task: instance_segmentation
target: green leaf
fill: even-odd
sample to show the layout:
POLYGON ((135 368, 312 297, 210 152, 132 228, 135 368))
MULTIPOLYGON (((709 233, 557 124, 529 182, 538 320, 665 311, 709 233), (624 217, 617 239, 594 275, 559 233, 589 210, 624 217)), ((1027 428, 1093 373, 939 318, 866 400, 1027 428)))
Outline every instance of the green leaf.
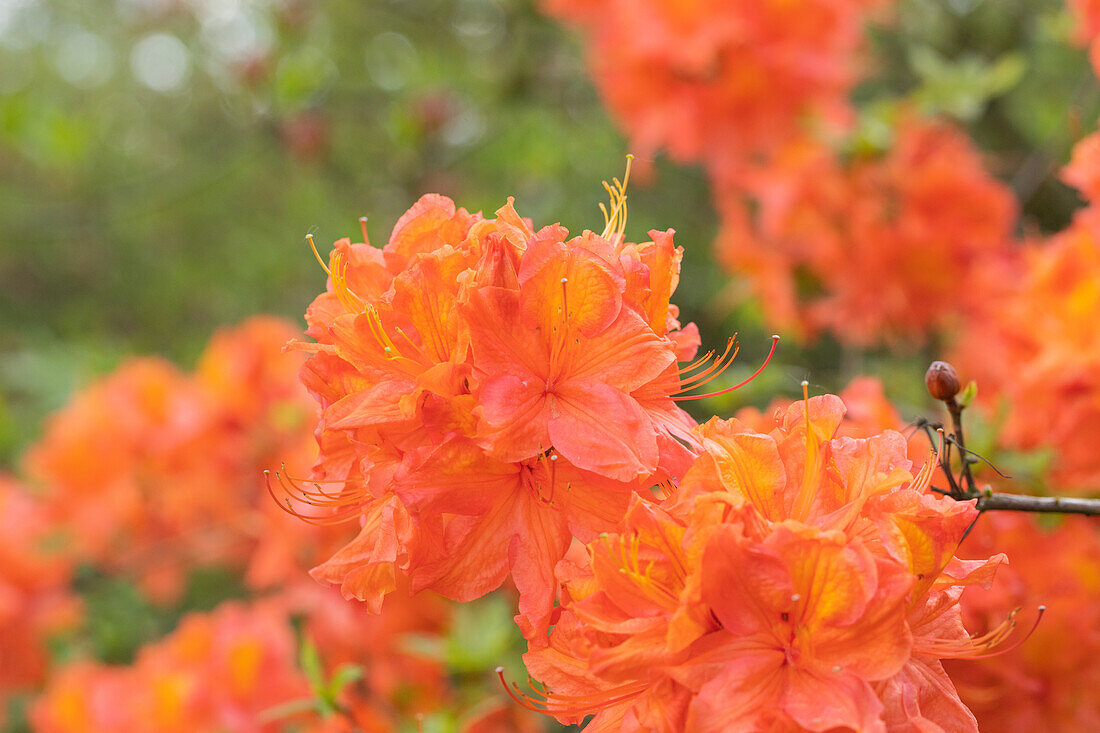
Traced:
POLYGON ((970 405, 976 397, 978 389, 975 381, 971 380, 961 391, 956 398, 957 403, 964 408, 970 405))
POLYGON ((323 676, 323 672, 319 655, 316 647, 308 637, 304 637, 301 644, 300 655, 300 665, 310 684, 311 689, 321 694, 325 686, 323 676))
POLYGON ((337 669, 330 680, 327 687, 332 700, 336 699, 346 686, 359 680, 365 676, 365 671, 362 666, 353 664, 344 664, 337 669))

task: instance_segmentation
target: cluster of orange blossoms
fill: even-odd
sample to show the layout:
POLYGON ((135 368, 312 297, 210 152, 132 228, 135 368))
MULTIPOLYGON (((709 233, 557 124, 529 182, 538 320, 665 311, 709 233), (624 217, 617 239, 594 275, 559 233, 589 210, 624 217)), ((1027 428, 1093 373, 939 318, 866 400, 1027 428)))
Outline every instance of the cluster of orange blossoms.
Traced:
MULTIPOLYGON (((414 592, 427 588, 459 601, 470 601, 498 587, 510 574, 520 593, 518 621, 526 637, 536 643, 548 626, 554 598, 553 568, 575 536, 585 541, 618 525, 634 493, 682 475, 691 459, 693 420, 675 404, 676 395, 699 382, 683 377, 676 360, 690 358, 699 341, 694 325, 682 329, 668 300, 677 284, 681 251, 673 245, 672 232, 651 232, 652 240, 638 245, 622 238, 626 194, 616 185, 605 231, 572 237, 559 224, 536 230, 508 204, 493 219, 471 214, 439 195, 426 195, 399 220, 387 245, 379 251, 366 243, 337 242, 328 265, 329 285, 307 312, 310 357, 302 378, 324 408, 318 432, 321 455, 312 481, 280 477, 290 496, 331 512, 328 521, 361 518, 360 535, 313 573, 377 609, 400 575, 409 577, 414 592)), ((727 361, 703 370, 711 376, 727 361)))
MULTIPOLYGON (((90 733, 94 731, 227 731, 257 733, 290 730, 315 733, 386 733, 415 718, 456 704, 443 661, 401 649, 401 640, 411 633, 440 633, 449 621, 449 604, 435 595, 403 600, 384 616, 371 616, 365 609, 314 586, 248 605, 229 601, 208 614, 190 614, 169 636, 142 648, 132 666, 111 666, 85 661, 69 664, 52 677, 30 712, 31 722, 40 733, 90 733), (318 666, 312 672, 324 680, 343 678, 349 683, 334 692, 327 710, 318 705, 316 682, 299 651, 293 627, 294 618, 303 618, 303 629, 318 666)), ((462 733, 531 729, 533 716, 504 709, 499 701, 464 715, 462 733)))
POLYGON ((48 508, 34 498, 27 489, 9 476, 0 476, 0 726, 3 722, 9 692, 33 689, 45 679, 50 664, 45 641, 54 634, 74 625, 79 615, 79 604, 69 591, 73 562, 56 536, 54 521, 48 508))
POLYGON ((1063 177, 1092 201, 1065 230, 1044 241, 1032 243, 1023 252, 1022 275, 1007 296, 994 301, 956 348, 956 361, 979 381, 982 396, 993 409, 1003 404, 1007 408, 1000 438, 1006 445, 1020 449, 1055 449, 1057 457, 1050 470, 1050 480, 1061 492, 1090 493, 1100 491, 1100 456, 1090 441, 1081 437, 1100 433, 1100 334, 1095 326, 1100 306, 1100 211, 1095 204, 1100 185, 1100 133, 1079 142, 1063 177))
POLYGON ((285 616, 272 608, 226 604, 210 615, 190 615, 171 635, 143 649, 132 667, 110 667, 87 662, 70 665, 55 676, 45 694, 38 700, 30 716, 35 729, 44 733, 81 733, 94 730, 124 733, 153 730, 167 731, 229 730, 250 733, 273 729, 261 715, 279 703, 309 696, 309 685, 295 664, 295 640, 285 616))
POLYGON ((633 148, 645 158, 664 148, 679 162, 703 163, 730 179, 736 177, 750 159, 765 155, 814 124, 844 123, 852 115, 846 98, 856 78, 856 61, 863 42, 863 28, 872 10, 884 4, 882 0, 817 0, 793 3, 785 0, 710 0, 703 2, 546 0, 541 4, 548 14, 579 28, 585 34, 590 70, 607 107, 618 120, 633 148))
POLYGON ((979 657, 1005 642, 1015 625, 1013 612, 983 636, 972 638, 963 628, 959 599, 965 586, 988 583, 1004 556, 969 563, 954 558, 955 549, 977 514, 974 506, 931 493, 934 460, 914 475, 906 438, 888 428, 900 421, 875 382, 859 382, 849 390, 856 413, 839 434, 846 408, 837 396, 808 398, 773 414, 695 425, 674 402, 723 367, 726 358, 676 367, 696 350, 697 336, 677 323, 669 298, 676 285, 679 256, 668 231, 639 246, 623 239, 625 191, 616 184, 605 232, 570 238, 559 225, 536 230, 508 204, 492 220, 468 213, 441 196, 425 196, 400 219, 384 249, 339 240, 326 267, 330 284, 306 314, 314 343, 302 377, 321 403, 320 456, 313 480, 282 479, 289 496, 312 503, 310 519, 360 519, 361 532, 313 574, 376 608, 401 578, 460 600, 475 599, 511 575, 520 593, 518 623, 530 645, 525 664, 548 689, 514 695, 527 706, 574 724, 595 713, 588 730, 756 730, 760 729, 975 730, 977 725, 940 665, 941 659, 979 657))
POLYGON ((283 459, 305 471, 317 453, 310 434, 317 410, 296 380, 300 361, 281 355, 282 346, 296 333, 290 323, 260 316, 214 336, 192 376, 183 373, 163 359, 135 358, 77 395, 67 407, 50 418, 44 437, 28 451, 25 461, 26 475, 53 519, 53 529, 75 557, 109 571, 130 574, 154 597, 168 602, 179 596, 187 567, 197 564, 226 564, 247 569, 250 586, 260 588, 294 578, 296 568, 312 560, 323 540, 319 533, 282 515, 267 498, 261 471, 283 459))
POLYGON ((716 255, 731 270, 748 279, 770 322, 805 338, 826 329, 848 343, 869 347, 880 342, 917 343, 979 311, 1013 271, 1016 254, 1012 234, 1017 209, 1011 189, 988 174, 966 136, 947 124, 905 118, 897 125, 894 145, 882 154, 858 155, 842 163, 831 150, 802 140, 789 146, 766 168, 741 181, 741 189, 718 196, 723 222, 716 255))
POLYGON ((303 473, 316 459, 316 406, 298 379, 303 359, 282 349, 298 332, 285 321, 261 316, 215 334, 190 375, 157 358, 133 359, 80 392, 50 420, 44 437, 26 452, 26 483, 0 476, 0 716, 13 695, 23 697, 45 688, 29 709, 30 724, 43 733, 90 733, 94 731, 301 731, 387 733, 423 714, 457 719, 464 733, 533 729, 535 716, 505 703, 503 692, 473 707, 449 678, 446 659, 407 646, 411 636, 442 642, 452 622, 451 604, 435 594, 398 594, 381 617, 308 579, 305 570, 349 539, 347 528, 313 528, 285 514, 266 491, 263 470, 284 460, 303 473), (150 599, 169 606, 177 602, 188 573, 198 568, 228 568, 242 575, 246 587, 262 601, 222 604, 209 614, 190 614, 171 635, 140 649, 132 666, 107 665, 83 657, 81 603, 73 588, 75 566, 137 581, 150 599), (66 637, 76 653, 61 663, 49 653, 52 640, 66 637), (312 676, 302 643, 314 650, 317 668, 312 676), (346 683, 325 693, 323 684, 342 675, 346 683), (327 708, 318 703, 323 693, 332 696, 327 708))
POLYGON ((659 506, 635 499, 622 529, 588 544, 588 558, 570 558, 557 568, 566 598, 549 646, 526 654, 527 667, 554 692, 524 696, 568 723, 597 711, 587 730, 716 731, 797 730, 977 730, 974 718, 960 701, 939 660, 979 656, 1005 639, 1013 624, 1008 620, 982 637, 972 638, 963 629, 958 601, 964 586, 987 583, 1004 556, 973 562, 953 559, 954 550, 976 513, 973 505, 929 494, 930 464, 913 476, 903 436, 890 430, 865 439, 834 438, 845 411, 838 397, 824 396, 793 404, 769 434, 755 432, 739 421, 714 419, 697 429, 705 448, 670 500, 659 506))
MULTIPOLYGON (((454 708, 459 703, 442 661, 403 648, 403 640, 411 634, 440 634, 450 621, 450 604, 432 594, 402 599, 382 616, 372 615, 358 604, 349 603, 315 585, 252 604, 226 602, 209 614, 189 614, 170 635, 141 649, 132 666, 108 666, 80 659, 56 672, 31 710, 31 724, 42 733, 66 733, 168 731, 233 731, 239 733, 270 733, 287 730, 316 733, 388 733, 420 716, 454 708), (322 680, 345 678, 348 683, 334 693, 328 710, 318 704, 317 680, 299 652, 293 620, 300 619, 318 666, 313 672, 322 680)), ((532 715, 496 699, 461 715, 461 733, 487 733, 536 730, 532 715)))
POLYGON ((1034 515, 994 514, 983 518, 959 549, 962 557, 981 557, 994 549, 1007 552, 1013 561, 998 573, 989 592, 965 591, 961 602, 966 625, 975 629, 991 628, 1007 612, 1021 605, 1045 604, 1048 612, 1027 643, 996 658, 970 663, 951 663, 946 666, 964 702, 974 712, 983 730, 1022 733, 1039 730, 1062 731, 1090 731, 1100 729, 1100 702, 1095 691, 1100 688, 1100 668, 1096 663, 1096 651, 1100 646, 1100 541, 1093 518, 1067 517, 1055 527, 1043 529, 1034 515))

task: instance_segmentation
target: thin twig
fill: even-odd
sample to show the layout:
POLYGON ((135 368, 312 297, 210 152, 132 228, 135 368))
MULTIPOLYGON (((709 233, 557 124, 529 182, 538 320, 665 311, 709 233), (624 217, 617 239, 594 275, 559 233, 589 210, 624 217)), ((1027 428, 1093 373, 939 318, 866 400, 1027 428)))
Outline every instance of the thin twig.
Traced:
POLYGON ((1062 497, 1046 497, 987 492, 978 498, 977 509, 982 512, 1002 510, 1044 513, 1064 513, 1100 516, 1100 499, 1092 498, 1062 497))
POLYGON ((962 407, 953 396, 944 401, 951 417, 953 432, 951 441, 960 449, 961 474, 966 487, 966 497, 971 498, 978 495, 977 486, 971 470, 971 465, 965 443, 962 425, 962 407))

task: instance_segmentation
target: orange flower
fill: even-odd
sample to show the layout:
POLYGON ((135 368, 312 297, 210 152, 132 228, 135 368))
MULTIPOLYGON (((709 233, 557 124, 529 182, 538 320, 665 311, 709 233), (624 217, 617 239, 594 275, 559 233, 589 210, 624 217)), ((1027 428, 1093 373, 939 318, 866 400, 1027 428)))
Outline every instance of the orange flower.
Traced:
MULTIPOLYGON (((210 403, 187 377, 162 359, 134 359, 75 396, 70 405, 50 419, 44 436, 26 455, 26 469, 32 481, 41 485, 47 502, 83 557, 108 567, 132 567, 150 558, 146 550, 187 532, 223 502, 215 461, 207 460, 216 444, 206 442, 210 403)), ((174 593, 182 579, 182 570, 176 566, 158 586, 166 596, 174 593)))
POLYGON ((511 200, 490 219, 468 214, 440 195, 425 195, 399 222, 383 250, 338 241, 327 266, 330 284, 306 314, 316 344, 300 344, 311 353, 301 376, 323 407, 318 437, 322 455, 311 482, 283 478, 284 488, 301 502, 289 509, 314 521, 361 520, 359 536, 313 572, 318 579, 341 586, 345 595, 367 601, 376 612, 404 573, 415 591, 427 588, 459 600, 471 600, 497 587, 511 574, 520 592, 520 626, 534 644, 548 625, 554 598, 553 568, 575 535, 586 540, 616 525, 632 493, 683 473, 692 457, 694 421, 674 403, 679 393, 729 364, 723 357, 697 380, 681 379, 677 358, 691 358, 699 341, 695 327, 682 328, 670 299, 678 281, 681 254, 670 232, 651 232, 650 242, 632 243, 624 240, 626 181, 607 186, 612 200, 603 232, 572 237, 558 224, 537 231, 516 213, 511 200))
POLYGON ((260 317, 217 333, 201 357, 195 375, 184 374, 160 359, 133 359, 77 394, 68 406, 51 418, 43 439, 29 450, 25 464, 33 481, 40 485, 59 534, 68 537, 80 559, 110 570, 133 574, 156 599, 170 600, 179 592, 189 565, 221 563, 247 569, 249 584, 267 588, 295 578, 348 535, 342 531, 319 532, 289 518, 268 500, 262 470, 285 460, 298 472, 305 472, 315 459, 316 448, 312 433, 318 410, 296 376, 302 360, 280 354, 297 330, 285 321, 260 317))
POLYGON ((1076 24, 1075 31, 1075 39, 1081 46, 1088 46, 1089 52, 1089 58, 1095 74, 1100 75, 1100 43, 1097 42, 1100 37, 1100 4, 1094 0, 1068 0, 1067 5, 1076 24))
POLYGON ((930 467, 911 475, 903 437, 890 431, 865 439, 833 437, 845 411, 837 397, 827 396, 792 405, 770 435, 751 432, 736 421, 713 420, 697 429, 705 449, 671 498, 658 508, 635 498, 621 530, 588 544, 588 565, 566 560, 557 567, 567 595, 548 647, 530 651, 524 658, 532 674, 550 687, 547 692, 515 696, 526 705, 572 723, 595 712, 587 730, 832 730, 902 731, 916 724, 948 730, 976 730, 975 721, 959 700, 937 660, 978 655, 1001 642, 1013 628, 1010 620, 986 636, 971 639, 962 628, 957 598, 965 585, 986 582, 1003 557, 968 565, 952 558, 956 545, 975 514, 974 506, 929 494, 930 467))
POLYGON ((281 730, 281 723, 265 721, 263 713, 278 704, 308 696, 308 685, 295 667, 294 642, 288 620, 275 606, 227 604, 208 615, 193 615, 185 618, 178 629, 158 643, 144 648, 132 668, 106 667, 79 662, 61 671, 29 712, 34 728, 45 733, 76 733, 82 731, 207 731, 232 730, 242 733, 281 730))
POLYGON ((74 626, 77 622, 78 605, 68 589, 74 558, 56 531, 55 520, 46 506, 13 478, 0 474, 0 725, 6 708, 8 693, 31 688, 43 683, 49 664, 48 640, 51 636, 74 626))
POLYGON ((680 162, 704 162, 730 180, 755 156, 765 154, 819 121, 843 122, 850 114, 846 96, 855 79, 855 62, 868 12, 879 0, 850 0, 803 2, 709 0, 671 3, 658 0, 615 0, 598 4, 588 0, 544 0, 547 12, 583 30, 591 71, 606 103, 631 141, 631 147, 648 160, 662 147, 680 162))
POLYGON ((717 245, 719 258, 737 275, 747 278, 773 324, 808 336, 825 329, 847 342, 863 346, 879 343, 911 344, 978 312, 1009 279, 1015 259, 1011 233, 1017 211, 1011 190, 988 174, 965 136, 946 124, 903 118, 897 129, 895 145, 880 157, 858 157, 843 167, 831 151, 803 142, 792 144, 765 169, 756 172, 731 191, 719 190, 719 205, 725 223, 717 245), (756 212, 749 217, 745 190, 756 212))
POLYGON ((1042 529, 1035 516, 1012 513, 992 513, 982 518, 961 548, 965 555, 980 555, 993 548, 1011 553, 1012 564, 998 573, 990 593, 964 592, 961 602, 968 624, 976 628, 991 628, 1011 609, 1024 605, 1046 604, 1048 616, 1036 629, 1028 643, 995 659, 972 662, 952 662, 947 668, 964 701, 973 710, 982 728, 1010 733, 1040 730, 1088 732, 1100 728, 1100 702, 1095 695, 1100 679, 1096 658, 1100 645, 1100 541, 1095 523, 1084 517, 1068 517, 1055 528, 1042 529))
POLYGON ((1100 307, 1100 220, 1092 208, 1082 211, 1068 228, 1046 243, 1033 245, 1025 251, 1024 272, 1012 293, 997 300, 956 345, 952 360, 965 378, 977 380, 980 400, 990 409, 1003 405, 1007 413, 999 437, 1004 446, 1026 450, 1051 449, 1058 457, 1051 465, 1049 480, 1065 493, 1100 490, 1100 456, 1086 436, 1100 434, 1100 334, 1094 326, 1100 307))

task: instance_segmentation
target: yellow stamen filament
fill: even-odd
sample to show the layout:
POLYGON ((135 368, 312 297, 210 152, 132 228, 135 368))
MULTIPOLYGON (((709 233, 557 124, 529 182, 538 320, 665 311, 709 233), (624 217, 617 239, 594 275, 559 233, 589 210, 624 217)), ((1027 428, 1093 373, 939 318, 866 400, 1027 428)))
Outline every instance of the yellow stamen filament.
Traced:
POLYGON ((495 669, 508 695, 517 703, 526 709, 550 715, 565 716, 581 716, 595 713, 619 703, 624 702, 643 693, 649 686, 649 682, 633 682, 589 695, 561 695, 536 689, 528 679, 529 693, 522 691, 516 683, 508 684, 504 677, 503 667, 495 669))
POLYGON ((639 554, 641 547, 641 536, 636 532, 630 536, 621 535, 606 538, 609 551, 618 554, 619 572, 629 578, 641 589, 647 591, 649 598, 666 610, 675 610, 679 604, 679 593, 653 577, 654 561, 648 561, 643 569, 639 554), (617 544, 616 549, 611 547, 612 543, 617 544))
POLYGON ((601 202, 599 206, 605 220, 605 227, 601 235, 604 239, 613 236, 620 237, 624 236, 627 218, 626 193, 629 180, 631 166, 634 156, 629 153, 626 157, 626 167, 622 183, 617 178, 613 178, 611 183, 604 181, 603 185, 609 196, 610 211, 601 202))
POLYGON ((682 379, 679 388, 671 394, 674 401, 683 401, 701 399, 718 396, 738 389, 744 386, 760 375, 767 366, 775 352, 780 339, 779 335, 773 335, 771 348, 763 363, 748 378, 728 388, 715 392, 696 395, 685 395, 681 393, 698 387, 712 380, 721 374, 729 365, 737 353, 736 348, 731 356, 720 368, 716 368, 723 362, 729 352, 733 339, 728 342, 726 350, 708 369, 701 373, 682 379))
POLYGON ((994 648, 1004 643, 1009 638, 1016 626, 1016 618, 1021 609, 1018 607, 1011 612, 1002 623, 987 633, 980 636, 957 640, 930 640, 914 639, 913 654, 955 659, 979 659, 1002 655, 1015 649, 1030 637, 1037 627, 1046 609, 1041 604, 1038 608, 1038 615, 1030 630, 1010 646, 994 651, 994 648))
POLYGON ((805 459, 804 464, 801 490, 799 494, 791 518, 801 521, 807 517, 816 495, 820 469, 819 463, 820 455, 820 448, 817 438, 813 433, 809 412, 808 381, 803 380, 801 384, 803 390, 805 459))
POLYGON ((306 238, 315 257, 325 273, 331 277, 331 271, 319 254, 318 250, 315 244, 314 239, 312 234, 307 234, 306 238))
MULTIPOLYGON (((724 372, 736 357, 739 350, 735 335, 727 340, 727 344, 723 353, 706 368, 689 376, 685 375, 692 369, 677 370, 681 373, 680 387, 677 393, 688 391, 709 382, 724 372)), ((692 366, 698 368, 705 365, 705 361, 701 362, 697 360, 692 366)), ((714 354, 713 349, 707 355, 714 354)))
POLYGON ((265 484, 268 492, 282 511, 310 524, 322 526, 334 525, 353 520, 361 514, 361 505, 370 499, 371 495, 365 486, 348 491, 346 481, 311 481, 288 476, 284 465, 281 471, 274 474, 282 495, 278 495, 272 484, 272 473, 265 470, 265 484), (317 516, 304 513, 293 507, 293 503, 303 503, 324 511, 331 511, 334 513, 317 516), (322 483, 333 484, 340 488, 335 493, 331 493, 322 487, 322 483))
POLYGON ((909 488, 923 493, 928 489, 935 471, 939 464, 941 454, 943 449, 944 441, 943 428, 937 430, 939 437, 938 443, 931 455, 929 460, 924 464, 918 473, 909 484, 909 488))

